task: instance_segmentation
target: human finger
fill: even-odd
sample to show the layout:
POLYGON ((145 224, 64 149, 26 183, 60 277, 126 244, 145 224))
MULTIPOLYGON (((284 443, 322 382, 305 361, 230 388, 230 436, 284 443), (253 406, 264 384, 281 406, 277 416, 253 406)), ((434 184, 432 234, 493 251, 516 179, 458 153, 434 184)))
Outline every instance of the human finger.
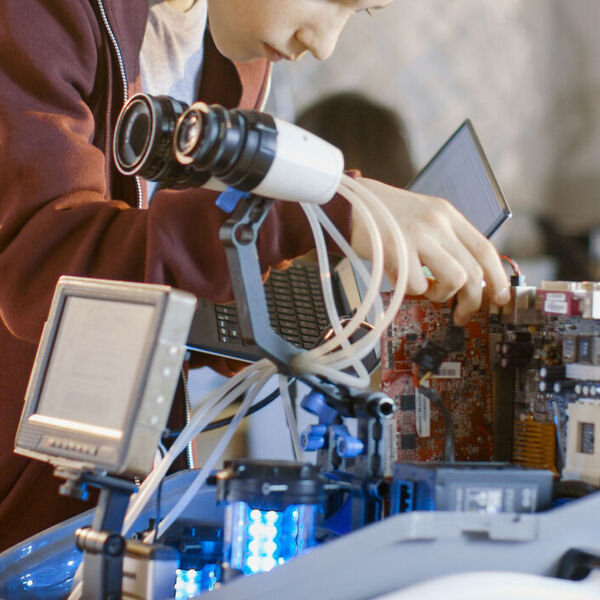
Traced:
POLYGON ((422 265, 416 252, 413 251, 409 253, 408 261, 409 273, 408 271, 406 293, 409 295, 413 295, 417 296, 424 295, 427 291, 429 287, 429 283, 427 278, 424 273, 422 265))
POLYGON ((423 264, 427 266, 434 278, 430 283, 427 291, 425 295, 430 299, 437 302, 442 302, 447 300, 458 292, 465 284, 467 280, 467 274, 463 266, 459 260, 441 244, 434 240, 430 240, 423 244, 420 251, 420 258, 423 264))
POLYGON ((447 238, 443 244, 446 248, 462 266, 466 274, 466 280, 456 293, 456 303, 454 311, 454 322, 458 325, 464 325, 481 306, 484 283, 484 271, 476 257, 472 255, 466 247, 457 239, 453 241, 447 238))
POLYGON ((462 243, 469 252, 476 260, 482 271, 483 278, 486 282, 489 297, 495 304, 504 305, 510 300, 509 281, 498 254, 492 243, 467 221, 463 223, 459 223, 455 230, 462 243))

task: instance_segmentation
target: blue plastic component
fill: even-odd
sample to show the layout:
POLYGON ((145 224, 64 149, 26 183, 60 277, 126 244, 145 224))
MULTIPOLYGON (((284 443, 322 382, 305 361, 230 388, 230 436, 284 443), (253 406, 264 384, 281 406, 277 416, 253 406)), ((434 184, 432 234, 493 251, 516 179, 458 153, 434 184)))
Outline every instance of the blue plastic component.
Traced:
POLYGON ((325 444, 325 440, 327 433, 327 425, 312 425, 300 435, 300 445, 304 451, 314 451, 323 448, 325 444))
POLYGON ((415 482, 410 480, 397 480, 392 483, 391 498, 391 513, 393 514, 413 511, 415 508, 415 496, 416 492, 415 487, 415 482))
POLYGON ((341 458, 352 458, 357 456, 363 452, 364 448, 364 443, 359 439, 348 434, 342 434, 337 436, 336 443, 336 451, 341 458))
POLYGON ((330 447, 335 447, 338 454, 341 458, 352 458, 357 456, 363 452, 364 448, 364 443, 359 439, 351 435, 346 426, 339 424, 331 425, 320 424, 311 426, 300 435, 300 443, 304 451, 314 451, 323 448, 328 440, 330 447))
POLYGON ((327 405, 324 395, 319 392, 312 391, 305 396, 301 403, 302 408, 309 412, 318 416, 320 424, 328 425, 333 423, 339 414, 337 410, 327 405))
POLYGON ((352 530, 352 511, 353 499, 351 495, 329 518, 325 519, 321 525, 322 530, 331 532, 336 535, 342 535, 348 533, 352 530))
POLYGON ((231 213, 236 207, 240 200, 249 196, 249 192, 242 191, 229 187, 226 191, 222 192, 218 197, 215 204, 222 210, 227 213, 231 213))
POLYGON ((67 597, 71 589, 75 573, 82 559, 82 553, 75 547, 52 557, 51 563, 39 564, 21 573, 3 593, 7 593, 7 598, 39 600, 62 600, 67 597))

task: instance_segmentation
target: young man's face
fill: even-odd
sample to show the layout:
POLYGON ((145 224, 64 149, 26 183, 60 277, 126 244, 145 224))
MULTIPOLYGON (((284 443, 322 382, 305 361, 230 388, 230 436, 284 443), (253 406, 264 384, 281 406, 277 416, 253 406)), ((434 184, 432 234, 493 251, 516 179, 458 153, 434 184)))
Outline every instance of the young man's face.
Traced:
POLYGON ((209 21, 212 35, 221 53, 233 60, 242 62, 261 57, 274 61, 282 59, 295 60, 307 51, 319 59, 325 59, 333 52, 339 36, 348 19, 356 13, 370 9, 381 8, 393 0, 208 0, 209 21))

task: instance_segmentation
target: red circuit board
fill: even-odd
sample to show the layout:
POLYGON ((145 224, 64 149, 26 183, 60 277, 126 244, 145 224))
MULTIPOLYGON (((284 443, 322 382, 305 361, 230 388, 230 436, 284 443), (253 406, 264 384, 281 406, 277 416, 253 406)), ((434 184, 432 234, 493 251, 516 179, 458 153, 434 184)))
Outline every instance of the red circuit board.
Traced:
MULTIPOLYGON (((436 341, 442 341, 450 315, 450 304, 435 304, 423 298, 407 297, 393 323, 382 337, 381 361, 382 391, 397 401, 397 460, 402 462, 442 460, 446 422, 439 408, 415 388, 414 364, 411 359, 427 338, 436 341)), ((452 414, 455 428, 455 459, 461 461, 487 461, 493 458, 493 410, 492 377, 489 361, 488 311, 484 308, 474 316, 465 328, 465 342, 463 351, 448 354, 437 373, 424 384, 435 390, 452 414)))

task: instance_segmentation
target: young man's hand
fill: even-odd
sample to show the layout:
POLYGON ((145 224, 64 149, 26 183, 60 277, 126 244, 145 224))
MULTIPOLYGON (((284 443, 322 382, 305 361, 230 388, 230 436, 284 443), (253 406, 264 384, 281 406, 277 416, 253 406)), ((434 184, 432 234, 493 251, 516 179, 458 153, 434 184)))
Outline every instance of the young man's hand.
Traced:
MULTIPOLYGON (((510 298, 508 279, 494 246, 457 210, 444 199, 419 194, 393 187, 371 179, 357 178, 363 184, 381 200, 393 214, 406 240, 409 266, 407 294, 423 295, 432 300, 442 302, 456 295, 457 301, 454 317, 456 325, 464 325, 481 304, 483 281, 487 283, 487 294, 492 302, 499 305, 506 304, 510 298), (427 266, 434 277, 433 282, 424 275, 423 266, 427 266)), ((359 255, 369 259, 371 250, 367 229, 354 210, 351 244, 359 255)), ((386 271, 395 279, 397 268, 394 257, 386 254, 386 271)), ((384 249, 391 244, 386 241, 387 231, 383 229, 384 249)))

